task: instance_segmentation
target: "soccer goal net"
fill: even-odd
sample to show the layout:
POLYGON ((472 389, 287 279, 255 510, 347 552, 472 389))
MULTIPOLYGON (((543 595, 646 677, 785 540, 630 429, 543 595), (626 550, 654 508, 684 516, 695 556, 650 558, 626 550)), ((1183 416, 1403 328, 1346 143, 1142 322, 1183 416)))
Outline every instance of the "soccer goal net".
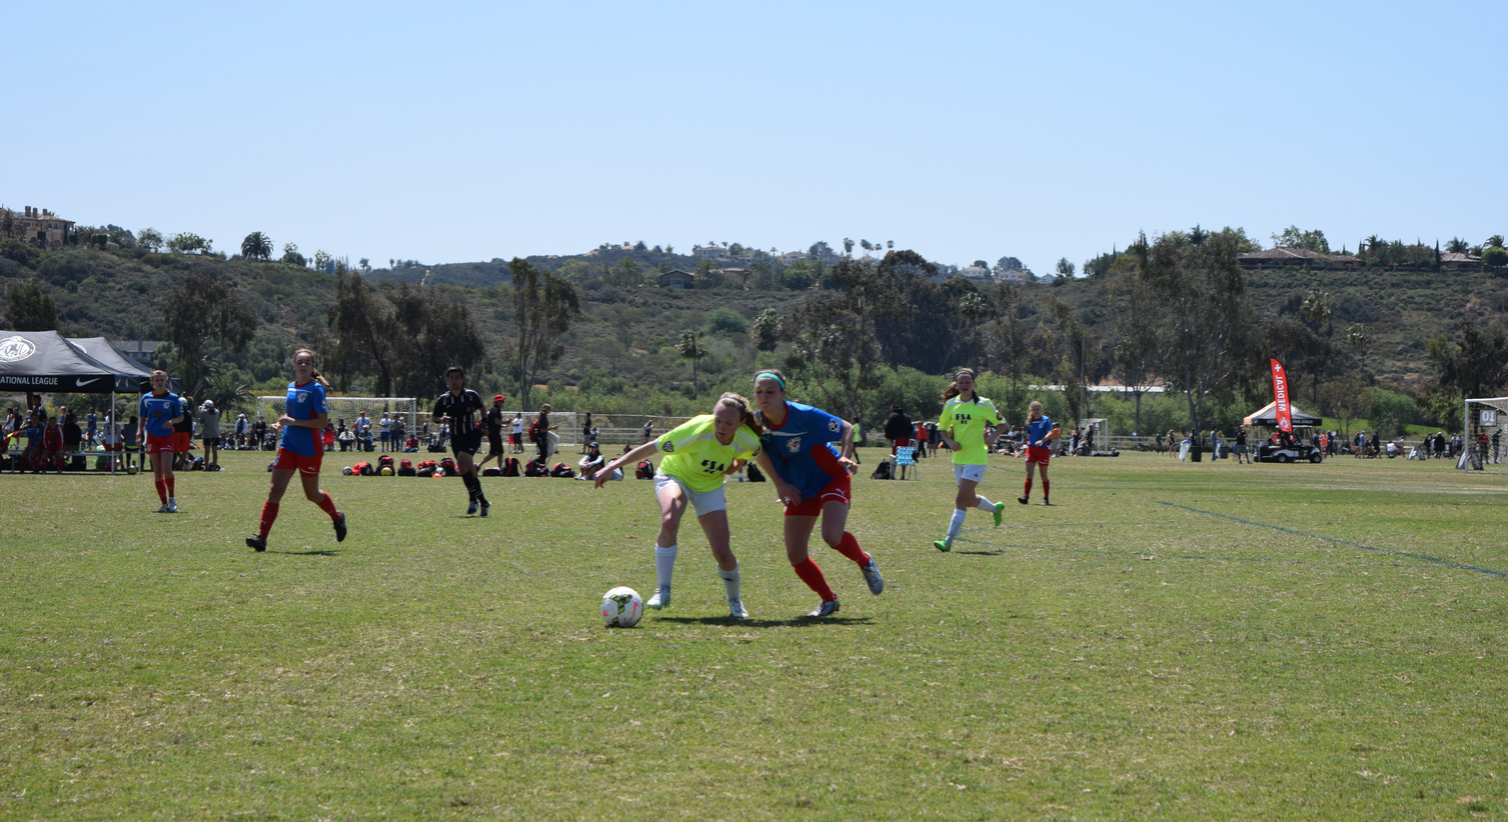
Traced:
POLYGON ((1467 398, 1464 403, 1463 425, 1465 432, 1463 447, 1465 462, 1481 470, 1487 465, 1502 462, 1503 446, 1508 443, 1508 397, 1494 398, 1467 398))
MULTIPOLYGON (((396 398, 348 397, 326 396, 330 423, 338 425, 342 421, 350 428, 363 411, 372 422, 372 433, 375 438, 378 434, 380 421, 385 414, 392 422, 401 422, 406 433, 416 431, 418 420, 418 401, 413 398, 396 398)), ((257 413, 270 424, 286 412, 286 396, 259 396, 257 400, 257 413)))

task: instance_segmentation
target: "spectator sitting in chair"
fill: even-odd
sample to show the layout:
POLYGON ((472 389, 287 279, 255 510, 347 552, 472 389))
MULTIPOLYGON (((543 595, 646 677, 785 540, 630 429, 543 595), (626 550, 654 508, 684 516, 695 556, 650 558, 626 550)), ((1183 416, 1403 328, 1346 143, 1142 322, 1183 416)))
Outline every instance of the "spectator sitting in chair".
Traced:
POLYGON ((41 445, 37 460, 41 466, 41 470, 45 471, 48 460, 52 460, 55 471, 60 474, 62 470, 64 451, 64 440, 58 417, 54 416, 48 422, 42 434, 41 445))
MULTIPOLYGON (((69 413, 64 419, 62 426, 63 448, 64 452, 75 452, 83 450, 83 432, 77 422, 76 413, 69 413)), ((83 457, 71 458, 65 458, 70 467, 68 470, 83 470, 83 457)))

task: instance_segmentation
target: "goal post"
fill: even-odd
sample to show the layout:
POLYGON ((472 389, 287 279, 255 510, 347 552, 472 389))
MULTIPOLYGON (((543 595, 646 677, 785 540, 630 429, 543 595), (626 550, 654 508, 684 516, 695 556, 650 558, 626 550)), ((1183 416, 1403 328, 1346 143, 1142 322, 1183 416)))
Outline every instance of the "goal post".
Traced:
POLYGON ((1474 458, 1470 462, 1480 459, 1483 464, 1503 461, 1502 448, 1508 444, 1508 397, 1494 398, 1468 398, 1464 400, 1463 417, 1464 440, 1463 449, 1474 458), (1489 440, 1484 452, 1478 442, 1484 432, 1489 440))

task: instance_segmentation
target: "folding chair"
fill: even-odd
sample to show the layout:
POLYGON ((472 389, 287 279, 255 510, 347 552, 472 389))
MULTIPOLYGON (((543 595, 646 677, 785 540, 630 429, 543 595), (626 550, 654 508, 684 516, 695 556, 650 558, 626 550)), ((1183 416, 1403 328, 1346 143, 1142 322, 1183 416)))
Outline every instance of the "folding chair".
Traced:
POLYGON ((905 469, 910 468, 910 479, 919 479, 919 466, 915 458, 915 447, 911 446, 897 447, 895 451, 895 465, 900 479, 907 473, 905 469))

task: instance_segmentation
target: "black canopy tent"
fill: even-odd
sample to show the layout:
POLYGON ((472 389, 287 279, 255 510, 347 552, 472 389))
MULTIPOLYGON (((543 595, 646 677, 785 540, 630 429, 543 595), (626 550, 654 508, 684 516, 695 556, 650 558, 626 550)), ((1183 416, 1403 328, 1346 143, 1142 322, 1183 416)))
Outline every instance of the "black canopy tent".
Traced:
POLYGON ((58 393, 105 393, 114 391, 117 377, 122 375, 86 354, 55 331, 19 332, 0 332, 0 390, 58 393))
POLYGON ((80 338, 76 343, 53 331, 19 332, 0 332, 0 391, 23 391, 41 393, 111 393, 111 416, 115 417, 115 393, 122 392, 139 394, 149 390, 150 373, 121 355, 106 338, 80 338))
POLYGON ((116 374, 116 391, 141 394, 150 391, 150 372, 125 356, 105 337, 94 338, 67 338, 68 342, 86 356, 116 374))

